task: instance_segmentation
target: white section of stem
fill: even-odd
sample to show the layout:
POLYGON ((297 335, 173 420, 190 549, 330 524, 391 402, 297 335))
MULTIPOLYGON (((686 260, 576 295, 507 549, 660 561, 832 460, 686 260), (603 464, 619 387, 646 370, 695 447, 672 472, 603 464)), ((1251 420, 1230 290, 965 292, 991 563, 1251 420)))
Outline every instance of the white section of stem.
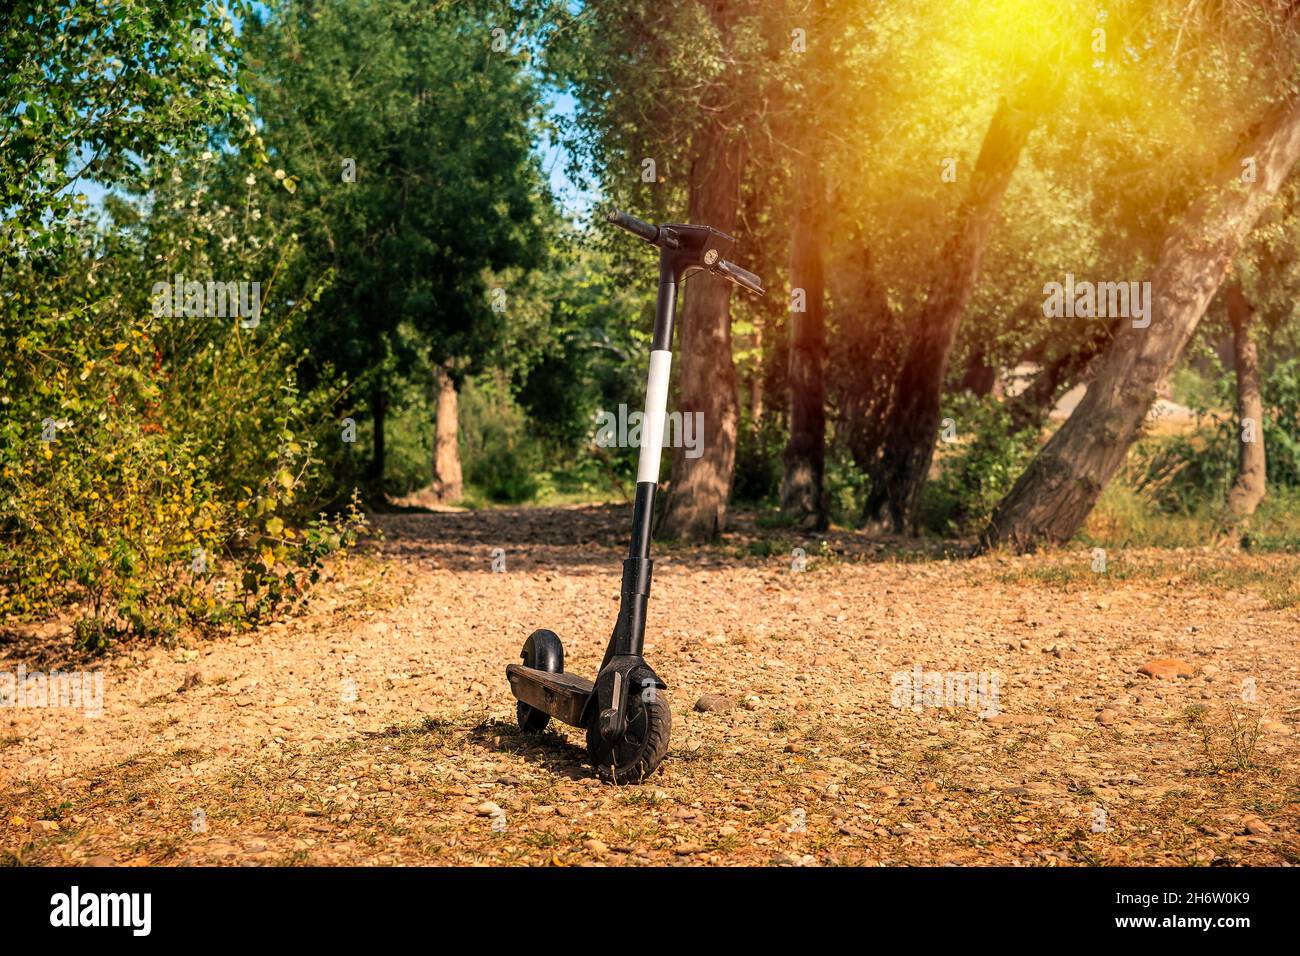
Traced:
POLYGON ((643 419, 637 477, 637 482, 658 481, 666 418, 666 408, 671 362, 671 352, 667 350, 653 350, 650 356, 646 401, 643 419))

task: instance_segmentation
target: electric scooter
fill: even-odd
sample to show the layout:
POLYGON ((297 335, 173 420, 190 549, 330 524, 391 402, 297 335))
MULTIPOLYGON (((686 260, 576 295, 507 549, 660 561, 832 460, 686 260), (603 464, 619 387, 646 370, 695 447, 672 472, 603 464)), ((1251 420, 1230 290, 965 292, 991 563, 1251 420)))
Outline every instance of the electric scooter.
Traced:
POLYGON ((521 654, 522 664, 509 664, 507 673, 521 729, 534 734, 544 730, 552 717, 586 730, 587 750, 600 778, 614 782, 641 782, 659 766, 667 752, 672 719, 667 702, 658 692, 668 687, 642 657, 652 566, 650 541, 665 424, 677 288, 688 274, 705 270, 762 296, 760 277, 724 259, 737 240, 709 226, 676 224, 654 226, 619 211, 611 211, 607 220, 659 248, 659 285, 650 356, 647 391, 638 463, 631 544, 623 569, 619 613, 595 682, 564 671, 563 642, 553 630, 537 629, 527 638, 521 654))

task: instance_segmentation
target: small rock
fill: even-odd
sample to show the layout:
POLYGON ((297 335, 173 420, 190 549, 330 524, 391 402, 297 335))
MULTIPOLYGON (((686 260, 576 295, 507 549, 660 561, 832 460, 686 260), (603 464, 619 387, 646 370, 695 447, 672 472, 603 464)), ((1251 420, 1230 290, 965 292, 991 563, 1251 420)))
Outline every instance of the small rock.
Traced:
POLYGON ((1162 680, 1170 680, 1195 676, 1196 672, 1195 667, 1189 663, 1180 659, 1170 658, 1153 660, 1148 662, 1138 669, 1138 673, 1162 680))
POLYGON ((707 693, 700 696, 694 706, 694 710, 698 712, 725 712, 734 709, 735 705, 734 701, 724 695, 712 693, 707 693))

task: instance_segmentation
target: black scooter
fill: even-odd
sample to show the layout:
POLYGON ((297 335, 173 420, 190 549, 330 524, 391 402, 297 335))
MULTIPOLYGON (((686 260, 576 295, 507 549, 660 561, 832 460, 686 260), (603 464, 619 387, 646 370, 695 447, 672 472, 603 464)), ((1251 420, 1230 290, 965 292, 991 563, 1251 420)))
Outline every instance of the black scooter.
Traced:
POLYGON ((667 751, 672 718, 666 700, 657 692, 668 687, 642 658, 646 615, 651 579, 650 540, 665 423, 677 288, 686 275, 703 269, 760 295, 764 294, 759 277, 727 261, 721 253, 734 247, 735 239, 709 226, 674 224, 655 226, 614 210, 607 219, 660 249, 658 298, 652 340, 629 556, 623 563, 620 611, 595 683, 563 670, 564 653, 561 640, 552 630, 536 630, 526 639, 521 656, 524 665, 508 664, 507 677, 517 702, 517 720, 524 732, 542 732, 553 716, 573 726, 586 728, 588 752, 601 778, 615 782, 639 782, 658 768, 667 751))

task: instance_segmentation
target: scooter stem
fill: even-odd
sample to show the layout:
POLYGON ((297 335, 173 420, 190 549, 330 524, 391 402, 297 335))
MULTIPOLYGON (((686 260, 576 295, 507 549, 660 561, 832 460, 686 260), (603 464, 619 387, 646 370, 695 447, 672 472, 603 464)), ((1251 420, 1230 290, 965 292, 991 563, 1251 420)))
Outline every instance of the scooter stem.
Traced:
POLYGON ((761 295, 763 291, 759 277, 722 258, 721 251, 730 248, 735 239, 709 226, 680 224, 653 225, 614 210, 606 218, 660 249, 660 272, 638 464, 631 545, 624 565, 619 616, 602 664, 602 672, 614 657, 627 656, 640 658, 643 649, 646 611, 652 572, 650 543, 665 427, 677 290, 685 274, 703 269, 761 295))
POLYGON ((631 542, 624 570, 619 619, 605 656, 605 663, 614 656, 628 655, 640 656, 643 650, 646 612, 652 568, 650 544, 666 420, 666 411, 671 364, 677 286, 680 278, 672 250, 665 248, 661 250, 659 286, 650 356, 638 462, 631 542))

